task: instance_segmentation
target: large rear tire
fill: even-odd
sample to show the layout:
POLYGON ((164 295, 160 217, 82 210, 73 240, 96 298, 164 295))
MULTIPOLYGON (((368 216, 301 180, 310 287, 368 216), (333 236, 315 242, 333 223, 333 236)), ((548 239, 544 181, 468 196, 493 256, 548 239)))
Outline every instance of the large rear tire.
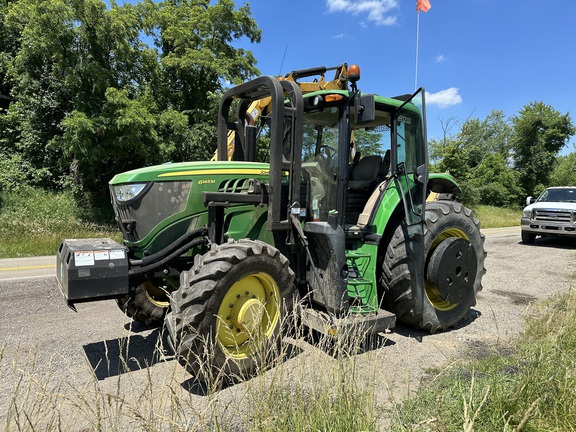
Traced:
POLYGON ((151 281, 148 280, 137 286, 133 295, 124 297, 117 299, 117 303, 120 309, 129 317, 138 322, 147 326, 156 327, 162 327, 165 316, 169 306, 169 301, 168 294, 161 288, 151 281))
POLYGON ((288 259, 272 246, 259 241, 243 240, 214 247, 206 254, 197 257, 191 271, 181 273, 181 287, 170 296, 171 311, 166 318, 166 325, 179 361, 191 373, 206 381, 218 382, 222 379, 229 381, 237 381, 253 375, 273 362, 279 356, 283 322, 288 314, 293 312, 294 278, 288 259))
POLYGON ((476 303, 476 295, 482 288, 481 281, 485 271, 484 264, 486 253, 484 249, 484 236, 480 231, 479 222, 473 216, 471 210, 454 201, 435 201, 426 203, 424 234, 425 266, 424 273, 424 296, 414 292, 420 284, 412 284, 412 276, 422 274, 418 260, 410 256, 413 250, 410 244, 404 219, 398 221, 397 226, 388 240, 382 266, 380 285, 382 291, 384 308, 396 314, 399 320, 409 325, 426 330, 432 333, 450 328, 459 322, 476 303))

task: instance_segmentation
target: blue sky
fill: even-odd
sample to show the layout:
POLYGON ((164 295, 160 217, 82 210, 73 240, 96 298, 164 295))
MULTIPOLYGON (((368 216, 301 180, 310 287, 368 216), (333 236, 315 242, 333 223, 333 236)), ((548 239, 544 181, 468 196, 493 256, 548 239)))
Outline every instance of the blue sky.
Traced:
MULTIPOLYGON (((542 101, 562 113, 568 112, 576 124, 576 77, 574 65, 576 61, 576 0, 430 0, 432 7, 427 13, 420 12, 418 55, 418 86, 424 86, 427 92, 428 137, 439 139, 443 135, 442 125, 453 119, 460 123, 469 117, 483 119, 493 110, 501 110, 509 117, 517 114, 522 107, 534 101, 542 101)), ((261 44, 243 45, 254 53, 258 67, 264 75, 283 75, 292 70, 318 66, 334 66, 344 62, 358 64, 362 70, 359 87, 362 91, 390 96, 414 92, 415 85, 417 16, 415 0, 294 0, 283 2, 271 0, 251 0, 250 4, 253 15, 262 31, 261 44)), ((563 152, 574 151, 575 138, 563 152)))

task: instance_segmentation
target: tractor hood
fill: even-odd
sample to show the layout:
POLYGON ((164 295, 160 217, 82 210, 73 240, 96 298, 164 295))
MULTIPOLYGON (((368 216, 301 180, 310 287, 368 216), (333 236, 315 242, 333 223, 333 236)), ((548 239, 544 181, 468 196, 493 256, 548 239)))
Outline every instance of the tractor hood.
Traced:
POLYGON ((269 164, 262 163, 227 161, 220 162, 206 161, 201 162, 193 162, 169 163, 136 169, 115 175, 110 182, 110 185, 114 185, 130 183, 161 181, 176 181, 189 179, 194 176, 210 176, 215 175, 232 176, 257 176, 268 175, 269 171, 269 164))

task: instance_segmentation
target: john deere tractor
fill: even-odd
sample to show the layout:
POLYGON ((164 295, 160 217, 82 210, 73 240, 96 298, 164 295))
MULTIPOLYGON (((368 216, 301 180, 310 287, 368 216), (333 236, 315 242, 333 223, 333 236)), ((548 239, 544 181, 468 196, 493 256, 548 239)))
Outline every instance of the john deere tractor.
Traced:
POLYGON ((212 371, 233 375, 254 373, 281 341, 285 321, 295 315, 298 323, 319 330, 335 331, 340 323, 351 322, 377 332, 394 327, 396 319, 432 333, 450 328, 466 316, 476 300, 484 270, 484 238, 471 211, 459 203, 459 187, 450 175, 428 173, 424 90, 390 99, 358 90, 359 67, 343 65, 333 68, 322 67, 292 72, 286 79, 262 76, 228 90, 221 100, 218 116, 218 148, 215 161, 170 163, 117 174, 109 183, 117 223, 124 237, 121 245, 109 239, 64 240, 58 252, 58 282, 69 306, 88 301, 115 299, 125 314, 146 325, 166 327, 178 358, 191 373, 198 374, 203 358, 209 358, 212 371), (337 85, 322 85, 325 71, 335 69, 337 85), (298 78, 321 75, 307 87, 298 78))

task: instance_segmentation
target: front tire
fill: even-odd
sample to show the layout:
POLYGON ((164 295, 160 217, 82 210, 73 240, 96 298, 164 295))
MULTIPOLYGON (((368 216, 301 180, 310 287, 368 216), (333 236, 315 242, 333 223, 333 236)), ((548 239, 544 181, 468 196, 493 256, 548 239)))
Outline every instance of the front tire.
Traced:
POLYGON ((384 308, 396 314, 399 320, 409 325, 426 330, 432 333, 450 328, 459 322, 476 303, 476 295, 482 289, 481 280, 485 272, 484 264, 486 253, 484 249, 484 235, 480 232, 479 223, 473 216, 471 210, 454 201, 435 201, 426 203, 426 209, 423 244, 425 253, 424 274, 422 275, 422 264, 418 257, 418 253, 408 236, 404 218, 399 221, 388 241, 382 267, 381 286, 384 308), (421 284, 413 283, 412 277, 421 274, 424 278, 424 294, 413 292, 421 284))
POLYGON ((521 238, 523 243, 528 244, 535 244, 536 234, 529 233, 524 231, 521 231, 521 238))
POLYGON ((181 273, 181 287, 171 295, 171 311, 166 318, 166 325, 179 361, 191 373, 203 380, 216 382, 223 378, 230 381, 236 381, 254 375, 258 370, 267 366, 279 355, 282 333, 281 328, 287 314, 292 312, 295 291, 293 286, 294 276, 287 259, 274 247, 260 241, 243 240, 214 247, 207 253, 197 257, 191 271, 181 273))
POLYGON ((116 300, 119 307, 127 316, 140 323, 152 327, 162 327, 165 316, 169 306, 169 300, 166 292, 150 280, 148 280, 137 286, 133 295, 123 297, 116 300))

